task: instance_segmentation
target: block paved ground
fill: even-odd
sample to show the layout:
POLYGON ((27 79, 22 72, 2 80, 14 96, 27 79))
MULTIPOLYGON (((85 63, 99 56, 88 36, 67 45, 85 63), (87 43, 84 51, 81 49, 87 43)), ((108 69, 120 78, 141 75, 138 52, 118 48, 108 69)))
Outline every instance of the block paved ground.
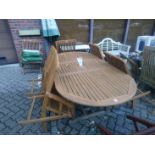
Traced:
MULTIPOLYGON (((37 135, 56 134, 73 135, 77 135, 82 134, 80 135, 100 134, 94 126, 93 121, 104 126, 111 130, 115 134, 132 134, 134 131, 134 127, 132 122, 126 118, 126 115, 129 114, 144 118, 153 122, 155 121, 155 106, 140 100, 136 102, 134 109, 130 108, 130 104, 124 104, 120 106, 107 108, 105 114, 100 115, 89 119, 85 119, 75 123, 70 123, 69 119, 65 119, 49 123, 49 130, 50 131, 46 132, 42 129, 40 124, 35 124, 24 126, 19 125, 18 121, 25 119, 27 115, 27 112, 30 106, 31 100, 27 99, 25 94, 30 90, 30 83, 26 81, 36 77, 37 79, 38 73, 29 73, 23 74, 21 68, 17 65, 8 65, 4 66, 0 66, 0 135, 7 135, 9 134, 14 135, 37 135)), ((35 109, 32 116, 39 116, 40 112, 40 108, 41 102, 40 104, 39 100, 35 106, 35 109)), ((139 126, 140 128, 144 128, 143 126, 139 126)), ((77 113, 80 113, 79 109, 77 113)))

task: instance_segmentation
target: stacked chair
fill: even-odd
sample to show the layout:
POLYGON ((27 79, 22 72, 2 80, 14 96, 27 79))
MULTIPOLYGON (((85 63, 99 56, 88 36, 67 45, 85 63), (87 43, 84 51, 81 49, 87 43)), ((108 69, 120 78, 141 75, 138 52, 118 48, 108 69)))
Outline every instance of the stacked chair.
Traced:
POLYGON ((24 125, 32 123, 42 122, 44 128, 47 129, 47 125, 46 122, 60 119, 69 117, 70 118, 74 116, 74 108, 75 108, 74 104, 61 97, 57 92, 54 86, 54 79, 57 73, 57 71, 59 67, 59 60, 58 56, 57 51, 54 47, 51 47, 51 50, 45 63, 45 66, 43 70, 43 76, 41 80, 42 82, 42 88, 40 92, 36 94, 35 93, 31 94, 32 103, 28 113, 27 119, 19 122, 20 124, 24 125), (39 118, 31 118, 35 103, 37 99, 41 99, 42 101, 41 113, 41 117, 39 118), (47 116, 47 112, 51 112, 52 115, 51 116, 47 116))
POLYGON ((26 69, 28 69, 25 67, 30 66, 31 66, 31 70, 33 65, 33 68, 35 64, 35 66, 38 65, 41 70, 41 67, 43 63, 43 54, 41 52, 41 45, 40 41, 36 40, 24 39, 26 40, 22 40, 22 51, 20 57, 20 62, 24 72, 24 74, 26 69))

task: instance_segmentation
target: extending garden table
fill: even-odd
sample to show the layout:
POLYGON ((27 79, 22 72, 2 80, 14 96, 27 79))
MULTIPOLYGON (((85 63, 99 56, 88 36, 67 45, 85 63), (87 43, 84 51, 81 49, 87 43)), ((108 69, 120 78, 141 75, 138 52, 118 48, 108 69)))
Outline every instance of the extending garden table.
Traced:
POLYGON ((136 94, 137 88, 136 84, 133 78, 129 75, 116 68, 110 64, 106 61, 95 56, 89 53, 83 52, 67 52, 59 54, 60 67, 59 67, 57 75, 55 79, 55 85, 56 89, 61 96, 74 103, 86 106, 100 107, 113 106, 124 103, 132 99, 132 97, 136 94))
POLYGON ((120 104, 130 100, 135 94, 137 90, 137 88, 136 84, 134 80, 130 75, 126 74, 113 66, 104 60, 100 59, 93 55, 89 53, 79 52, 65 52, 67 53, 63 53, 59 54, 60 68, 59 68, 57 76, 55 80, 55 85, 58 92, 59 93, 65 98, 78 104, 80 104, 88 106, 108 106, 120 104), (79 57, 83 62, 82 66, 78 61, 79 57))

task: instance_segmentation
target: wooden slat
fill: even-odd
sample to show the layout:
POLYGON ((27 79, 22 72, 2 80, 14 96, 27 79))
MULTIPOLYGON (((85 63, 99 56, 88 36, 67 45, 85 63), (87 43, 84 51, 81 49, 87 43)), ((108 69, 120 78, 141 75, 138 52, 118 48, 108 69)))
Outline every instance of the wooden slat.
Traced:
POLYGON ((19 124, 23 125, 35 123, 42 122, 52 121, 64 118, 67 117, 65 118, 70 117, 72 117, 67 114, 62 114, 64 115, 52 116, 51 116, 43 118, 37 118, 29 120, 20 121, 19 124))
POLYGON ((76 40, 77 39, 70 39, 68 40, 60 40, 56 41, 56 48, 58 52, 59 53, 64 52, 71 51, 75 50, 76 40))

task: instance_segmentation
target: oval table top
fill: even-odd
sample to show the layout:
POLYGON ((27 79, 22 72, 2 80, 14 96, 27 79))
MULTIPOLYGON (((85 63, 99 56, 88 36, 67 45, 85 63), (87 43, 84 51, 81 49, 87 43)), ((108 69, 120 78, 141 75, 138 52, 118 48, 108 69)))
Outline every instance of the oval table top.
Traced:
POLYGON ((134 80, 130 75, 126 74, 108 63, 104 60, 100 59, 93 55, 89 53, 81 52, 67 52, 59 54, 60 66, 58 70, 58 73, 55 79, 55 87, 59 94, 68 100, 73 102, 79 104, 87 106, 93 106, 100 107, 116 105, 123 103, 130 100, 135 94, 137 90, 136 84, 134 80))

